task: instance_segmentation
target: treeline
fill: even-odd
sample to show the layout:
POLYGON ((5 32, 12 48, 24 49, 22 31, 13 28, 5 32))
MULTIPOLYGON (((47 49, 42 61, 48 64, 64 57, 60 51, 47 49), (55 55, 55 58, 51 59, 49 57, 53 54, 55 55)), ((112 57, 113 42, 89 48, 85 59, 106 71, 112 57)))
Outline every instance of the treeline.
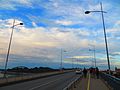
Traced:
POLYGON ((6 70, 9 72, 13 72, 24 73, 40 73, 47 72, 58 71, 58 69, 54 69, 47 67, 38 67, 30 68, 21 66, 19 67, 15 67, 11 69, 6 70))

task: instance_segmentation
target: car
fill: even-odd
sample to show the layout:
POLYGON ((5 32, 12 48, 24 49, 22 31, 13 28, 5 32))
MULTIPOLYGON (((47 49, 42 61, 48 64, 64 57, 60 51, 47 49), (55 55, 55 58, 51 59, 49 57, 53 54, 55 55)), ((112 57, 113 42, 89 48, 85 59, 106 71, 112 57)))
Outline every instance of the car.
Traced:
POLYGON ((76 72, 75 70, 76 74, 82 74, 82 70, 76 70, 76 72))

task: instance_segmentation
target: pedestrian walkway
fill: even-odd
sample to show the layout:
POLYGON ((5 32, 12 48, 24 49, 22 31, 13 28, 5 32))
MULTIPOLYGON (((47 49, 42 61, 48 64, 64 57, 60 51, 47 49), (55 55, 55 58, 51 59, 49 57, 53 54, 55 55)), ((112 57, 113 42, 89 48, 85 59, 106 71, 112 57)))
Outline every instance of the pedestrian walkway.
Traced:
POLYGON ((90 76, 90 74, 86 77, 88 78, 82 78, 82 79, 75 89, 73 90, 110 90, 101 79, 94 78, 90 76))

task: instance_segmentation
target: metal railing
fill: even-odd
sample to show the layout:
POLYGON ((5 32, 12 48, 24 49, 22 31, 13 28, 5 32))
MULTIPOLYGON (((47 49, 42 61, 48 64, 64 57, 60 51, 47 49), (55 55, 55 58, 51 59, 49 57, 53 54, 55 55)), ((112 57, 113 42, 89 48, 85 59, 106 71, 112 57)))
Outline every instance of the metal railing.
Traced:
POLYGON ((120 79, 105 73, 102 73, 100 74, 101 76, 107 83, 113 90, 120 90, 120 79))
POLYGON ((75 87, 76 89, 78 82, 79 84, 80 78, 81 80, 82 75, 81 75, 77 78, 66 87, 62 90, 74 90, 75 87))

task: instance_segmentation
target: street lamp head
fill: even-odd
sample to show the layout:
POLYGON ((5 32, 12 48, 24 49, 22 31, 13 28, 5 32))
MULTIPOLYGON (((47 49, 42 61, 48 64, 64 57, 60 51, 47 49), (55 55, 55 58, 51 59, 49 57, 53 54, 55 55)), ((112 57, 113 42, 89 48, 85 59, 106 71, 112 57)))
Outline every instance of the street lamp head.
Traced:
POLYGON ((20 23, 20 25, 23 25, 23 23, 20 23))
POLYGON ((85 11, 85 14, 89 14, 91 12, 89 11, 85 11))

